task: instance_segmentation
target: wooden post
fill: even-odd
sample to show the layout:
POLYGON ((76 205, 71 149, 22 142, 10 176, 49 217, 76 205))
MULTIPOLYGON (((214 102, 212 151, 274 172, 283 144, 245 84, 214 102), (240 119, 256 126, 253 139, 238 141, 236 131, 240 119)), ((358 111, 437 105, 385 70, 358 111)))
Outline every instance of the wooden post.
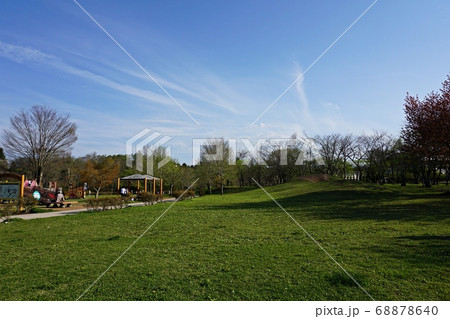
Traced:
POLYGON ((144 188, 144 192, 147 192, 147 178, 145 178, 144 181, 145 183, 144 188))
POLYGON ((21 175, 20 191, 20 197, 23 197, 24 195, 24 185, 25 179, 24 175, 21 175))
POLYGON ((157 179, 153 178, 153 195, 157 194, 156 193, 156 180, 157 179))
POLYGON ((163 199, 163 180, 161 177, 160 182, 160 189, 161 199, 163 199))
POLYGON ((138 179, 137 181, 137 192, 138 192, 140 187, 140 183, 138 179))
POLYGON ((118 178, 117 181, 117 191, 121 190, 120 189, 120 178, 118 178))

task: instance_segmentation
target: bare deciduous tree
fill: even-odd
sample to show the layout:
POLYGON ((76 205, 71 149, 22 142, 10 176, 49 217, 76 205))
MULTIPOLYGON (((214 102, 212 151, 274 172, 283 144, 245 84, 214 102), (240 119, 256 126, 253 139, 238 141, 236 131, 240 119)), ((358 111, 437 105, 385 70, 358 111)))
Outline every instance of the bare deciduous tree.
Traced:
POLYGON ((366 177, 367 181, 374 183, 384 183, 388 172, 388 163, 389 155, 395 143, 394 137, 385 132, 379 132, 375 131, 372 135, 364 136, 363 140, 365 151, 365 167, 366 177))
POLYGON ((366 142, 368 138, 366 135, 362 135, 353 138, 352 146, 349 158, 353 164, 355 168, 356 172, 356 179, 361 182, 363 175, 363 171, 366 157, 368 150, 366 146, 369 144, 366 142))
POLYGON ((5 156, 3 148, 0 148, 0 172, 4 171, 8 168, 8 164, 5 156))
POLYGON ((341 159, 342 163, 341 164, 342 176, 344 179, 348 177, 347 174, 347 168, 350 164, 348 162, 350 159, 352 153, 354 141, 352 134, 345 134, 347 135, 343 135, 338 138, 339 144, 340 153, 342 158, 341 159))
POLYGON ((3 131, 3 146, 7 154, 13 159, 24 158, 28 161, 31 170, 39 185, 42 181, 44 168, 57 158, 70 152, 72 145, 77 141, 77 125, 69 120, 69 114, 60 114, 55 110, 45 106, 38 106, 32 106, 29 111, 22 110, 10 118, 10 128, 3 131))
POLYGON ((314 139, 317 144, 319 148, 319 153, 323 160, 325 164, 326 168, 326 173, 330 175, 336 174, 338 167, 338 163, 342 156, 342 149, 340 146, 341 134, 330 134, 332 135, 316 136, 314 139))

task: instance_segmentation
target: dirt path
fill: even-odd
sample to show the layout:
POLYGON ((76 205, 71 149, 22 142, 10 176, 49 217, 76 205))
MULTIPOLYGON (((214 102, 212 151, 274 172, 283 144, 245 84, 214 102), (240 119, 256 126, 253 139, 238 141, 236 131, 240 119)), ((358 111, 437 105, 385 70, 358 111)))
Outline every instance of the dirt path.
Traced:
MULTIPOLYGON (((11 218, 17 218, 27 220, 42 218, 46 218, 62 216, 71 215, 76 214, 80 212, 87 211, 87 209, 82 206, 75 205, 77 206, 66 208, 57 208, 57 210, 51 212, 43 213, 24 214, 11 216, 11 218)), ((140 202, 138 203, 131 203, 127 205, 129 206, 144 206, 144 204, 140 202)), ((171 198, 167 199, 164 199, 163 202, 171 202, 175 201, 175 198, 171 198)))

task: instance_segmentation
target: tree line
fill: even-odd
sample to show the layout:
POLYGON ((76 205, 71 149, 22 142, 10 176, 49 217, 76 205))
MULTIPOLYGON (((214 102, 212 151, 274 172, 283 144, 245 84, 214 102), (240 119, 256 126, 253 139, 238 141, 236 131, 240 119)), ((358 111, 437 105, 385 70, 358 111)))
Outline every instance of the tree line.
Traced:
MULTIPOLYGON (((264 141, 249 149, 237 149, 224 139, 207 140, 201 146, 198 161, 193 165, 181 164, 170 158, 164 166, 157 168, 157 164, 167 157, 164 149, 160 148, 153 153, 153 175, 165 179, 165 192, 187 189, 194 180, 198 180, 194 187, 199 194, 216 192, 223 193, 227 186, 254 186, 256 181, 262 185, 272 185, 293 181, 304 175, 325 174, 342 178, 381 184, 388 183, 421 183, 427 187, 440 182, 449 183, 450 158, 450 76, 446 78, 439 91, 430 93, 422 99, 407 94, 404 102, 405 124, 398 137, 381 131, 370 134, 338 134, 318 135, 306 138, 293 135, 288 139, 273 141, 264 141)), ((71 147, 77 139, 75 123, 71 122, 68 115, 58 113, 48 107, 34 106, 29 112, 21 111, 10 119, 10 128, 4 130, 0 151, 0 170, 20 173, 35 178, 43 186, 49 181, 56 181, 63 187, 79 186, 85 183, 97 194, 103 191, 114 192, 116 178, 139 173, 135 168, 127 166, 127 155, 106 155, 90 154, 76 158, 70 155, 71 147)), ((143 167, 147 167, 146 158, 135 153, 133 157, 140 156, 145 160, 143 167)))

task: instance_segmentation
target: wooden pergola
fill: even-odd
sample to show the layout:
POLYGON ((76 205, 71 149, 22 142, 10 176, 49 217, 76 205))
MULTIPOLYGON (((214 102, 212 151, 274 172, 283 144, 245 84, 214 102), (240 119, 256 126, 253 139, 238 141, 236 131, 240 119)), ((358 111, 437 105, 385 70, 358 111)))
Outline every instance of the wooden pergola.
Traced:
POLYGON ((117 186, 117 190, 119 191, 121 183, 121 181, 137 181, 137 189, 139 192, 140 186, 140 182, 143 181, 144 183, 144 192, 148 192, 148 181, 152 182, 152 193, 156 195, 156 181, 159 181, 160 193, 161 194, 163 194, 163 179, 162 179, 148 175, 136 174, 125 177, 119 178, 118 179, 117 186))

